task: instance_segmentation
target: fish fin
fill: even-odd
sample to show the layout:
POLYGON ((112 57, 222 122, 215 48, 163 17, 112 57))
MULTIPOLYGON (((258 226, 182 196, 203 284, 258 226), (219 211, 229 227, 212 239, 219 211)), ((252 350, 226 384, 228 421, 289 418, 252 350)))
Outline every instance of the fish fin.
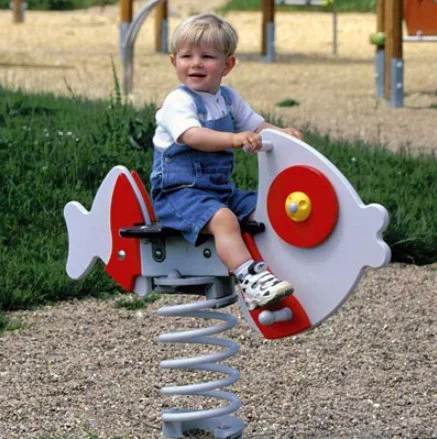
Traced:
POLYGON ((66 222, 68 233, 68 252, 66 270, 69 277, 73 279, 79 279, 84 277, 91 269, 95 263, 98 257, 102 256, 101 252, 95 244, 95 238, 92 225, 93 221, 92 213, 87 211, 80 203, 73 201, 67 204, 64 209, 64 217, 66 222))

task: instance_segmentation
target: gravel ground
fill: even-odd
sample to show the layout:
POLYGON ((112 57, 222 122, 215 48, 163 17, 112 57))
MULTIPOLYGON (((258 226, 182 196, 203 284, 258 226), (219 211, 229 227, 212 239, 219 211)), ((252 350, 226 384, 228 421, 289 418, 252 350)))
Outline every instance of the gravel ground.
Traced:
MULTIPOLYGON (((231 388, 243 400, 238 415, 246 422, 245 437, 262 439, 309 438, 437 438, 437 392, 436 317, 437 266, 418 267, 394 264, 377 271, 368 271, 350 300, 329 320, 311 332, 276 342, 262 340, 244 321, 228 335, 241 344, 241 352, 229 362, 241 372, 241 380, 231 388)), ((0 334, 0 439, 73 438, 160 438, 160 412, 163 406, 176 404, 159 395, 159 388, 174 381, 194 380, 158 369, 159 360, 177 357, 177 348, 157 343, 159 333, 192 325, 196 322, 158 318, 154 312, 159 306, 186 298, 163 297, 143 311, 129 311, 114 307, 114 301, 85 300, 11 314, 25 325, 21 330, 0 334)), ((394 150, 407 146, 416 151, 437 151, 437 53, 433 45, 405 45, 406 81, 405 109, 393 110, 373 96, 373 48, 367 44, 368 34, 375 29, 374 14, 345 14, 339 16, 339 56, 330 55, 331 16, 324 14, 277 14, 278 62, 272 65, 259 62, 260 13, 231 14, 227 17, 239 28, 241 40, 238 66, 226 82, 238 89, 257 108, 280 115, 288 124, 299 127, 309 125, 335 138, 360 139, 384 143, 394 150), (274 105, 286 96, 300 101, 297 107, 279 109, 274 105)), ((65 94, 70 90, 94 98, 107 98, 112 89, 111 58, 118 60, 118 10, 111 7, 83 12, 61 13, 27 12, 24 25, 12 26, 10 12, 0 11, 0 83, 6 86, 65 94)), ((166 55, 152 53, 153 26, 144 26, 137 44, 135 87, 131 100, 136 103, 160 101, 175 80, 166 55)), ((190 0, 172 3, 171 27, 188 14, 212 8, 221 1, 190 0)), ((237 305, 228 310, 238 316, 237 305)))
MULTIPOLYGON (((230 389, 242 399, 242 407, 237 413, 246 422, 245 438, 437 438, 436 319, 435 297, 437 278, 437 266, 419 267, 393 264, 377 271, 368 271, 354 294, 338 313, 313 331, 273 342, 264 340, 255 333, 244 320, 227 335, 240 343, 241 351, 228 362, 241 371, 241 380, 230 389)), ((0 339, 0 438, 8 439, 52 437, 86 438, 88 433, 103 438, 160 438, 160 411, 164 405, 173 404, 159 395, 159 387, 183 379, 175 372, 162 372, 157 366, 160 360, 182 356, 177 346, 159 344, 156 339, 160 333, 194 326, 191 320, 158 317, 155 312, 158 307, 182 299, 165 296, 142 311, 130 311, 114 307, 114 300, 106 301, 88 300, 14 313, 26 326, 22 330, 4 333, 0 339)), ((235 315, 239 314, 239 308, 235 304, 228 310, 235 315)))

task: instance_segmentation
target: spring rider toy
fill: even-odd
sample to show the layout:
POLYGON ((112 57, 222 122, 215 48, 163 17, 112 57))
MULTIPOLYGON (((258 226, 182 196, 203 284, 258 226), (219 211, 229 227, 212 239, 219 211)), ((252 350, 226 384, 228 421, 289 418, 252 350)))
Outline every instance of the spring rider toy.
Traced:
POLYGON ((243 226, 243 237, 254 259, 263 259, 275 275, 292 283, 296 289, 294 295, 270 306, 249 311, 244 302, 235 291, 233 278, 217 256, 212 237, 198 247, 191 246, 176 230, 162 228, 154 214, 147 192, 137 173, 128 171, 124 166, 115 166, 103 180, 89 212, 76 201, 69 202, 63 209, 70 239, 66 270, 71 279, 79 279, 86 275, 99 257, 106 266, 106 271, 125 290, 146 297, 150 292, 196 294, 205 297, 192 303, 162 307, 157 314, 164 316, 180 316, 219 320, 220 324, 205 328, 164 334, 158 338, 164 343, 192 343, 219 346, 223 351, 192 357, 161 361, 160 367, 223 373, 224 378, 199 384, 163 387, 161 393, 167 395, 195 395, 223 400, 219 407, 210 409, 169 409, 162 412, 163 436, 167 438, 179 438, 192 429, 208 431, 217 439, 243 439, 244 422, 231 414, 241 406, 237 395, 221 389, 238 381, 240 372, 220 362, 238 353, 239 346, 233 340, 212 337, 233 327, 238 323, 237 317, 216 310, 239 301, 243 314, 255 331, 268 339, 277 339, 297 334, 315 327, 331 315, 347 299, 362 276, 366 267, 380 267, 390 261, 390 249, 381 237, 388 223, 388 214, 383 206, 376 204, 364 205, 349 182, 332 163, 306 143, 283 133, 269 129, 262 131, 263 151, 258 153, 259 175, 258 198, 255 214, 256 222, 243 226))

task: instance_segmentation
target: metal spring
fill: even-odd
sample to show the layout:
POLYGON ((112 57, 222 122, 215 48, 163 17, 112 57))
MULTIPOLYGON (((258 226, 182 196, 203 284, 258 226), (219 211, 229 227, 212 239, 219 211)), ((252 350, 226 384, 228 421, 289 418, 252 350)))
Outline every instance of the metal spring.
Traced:
POLYGON ((230 295, 223 298, 204 300, 193 303, 162 307, 157 312, 159 316, 197 317, 209 320, 210 319, 220 320, 225 322, 209 327, 165 334, 159 336, 160 341, 166 343, 180 343, 203 344, 225 347, 223 351, 195 357, 166 360, 160 363, 160 368, 186 370, 195 370, 221 373, 229 376, 225 378, 204 383, 188 385, 162 387, 161 394, 167 395, 192 395, 217 398, 230 402, 226 406, 217 408, 201 410, 197 409, 169 409, 162 412, 162 420, 166 422, 181 422, 202 420, 222 416, 233 412, 239 408, 241 404, 240 400, 235 394, 218 389, 231 385, 238 381, 240 377, 239 371, 229 366, 217 363, 231 357, 239 351, 239 345, 231 340, 210 337, 232 328, 238 324, 238 319, 232 315, 210 310, 207 308, 219 308, 230 303, 230 295))

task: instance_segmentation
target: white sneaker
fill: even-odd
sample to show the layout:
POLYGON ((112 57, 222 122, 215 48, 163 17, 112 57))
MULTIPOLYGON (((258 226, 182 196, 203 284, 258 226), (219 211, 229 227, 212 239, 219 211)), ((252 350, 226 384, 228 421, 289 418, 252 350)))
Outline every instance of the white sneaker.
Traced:
POLYGON ((247 305, 249 310, 265 306, 277 302, 282 299, 289 296, 293 293, 294 289, 287 281, 282 281, 278 279, 266 269, 266 264, 262 261, 255 262, 254 262, 248 267, 248 272, 245 276, 241 276, 237 279, 247 305))

